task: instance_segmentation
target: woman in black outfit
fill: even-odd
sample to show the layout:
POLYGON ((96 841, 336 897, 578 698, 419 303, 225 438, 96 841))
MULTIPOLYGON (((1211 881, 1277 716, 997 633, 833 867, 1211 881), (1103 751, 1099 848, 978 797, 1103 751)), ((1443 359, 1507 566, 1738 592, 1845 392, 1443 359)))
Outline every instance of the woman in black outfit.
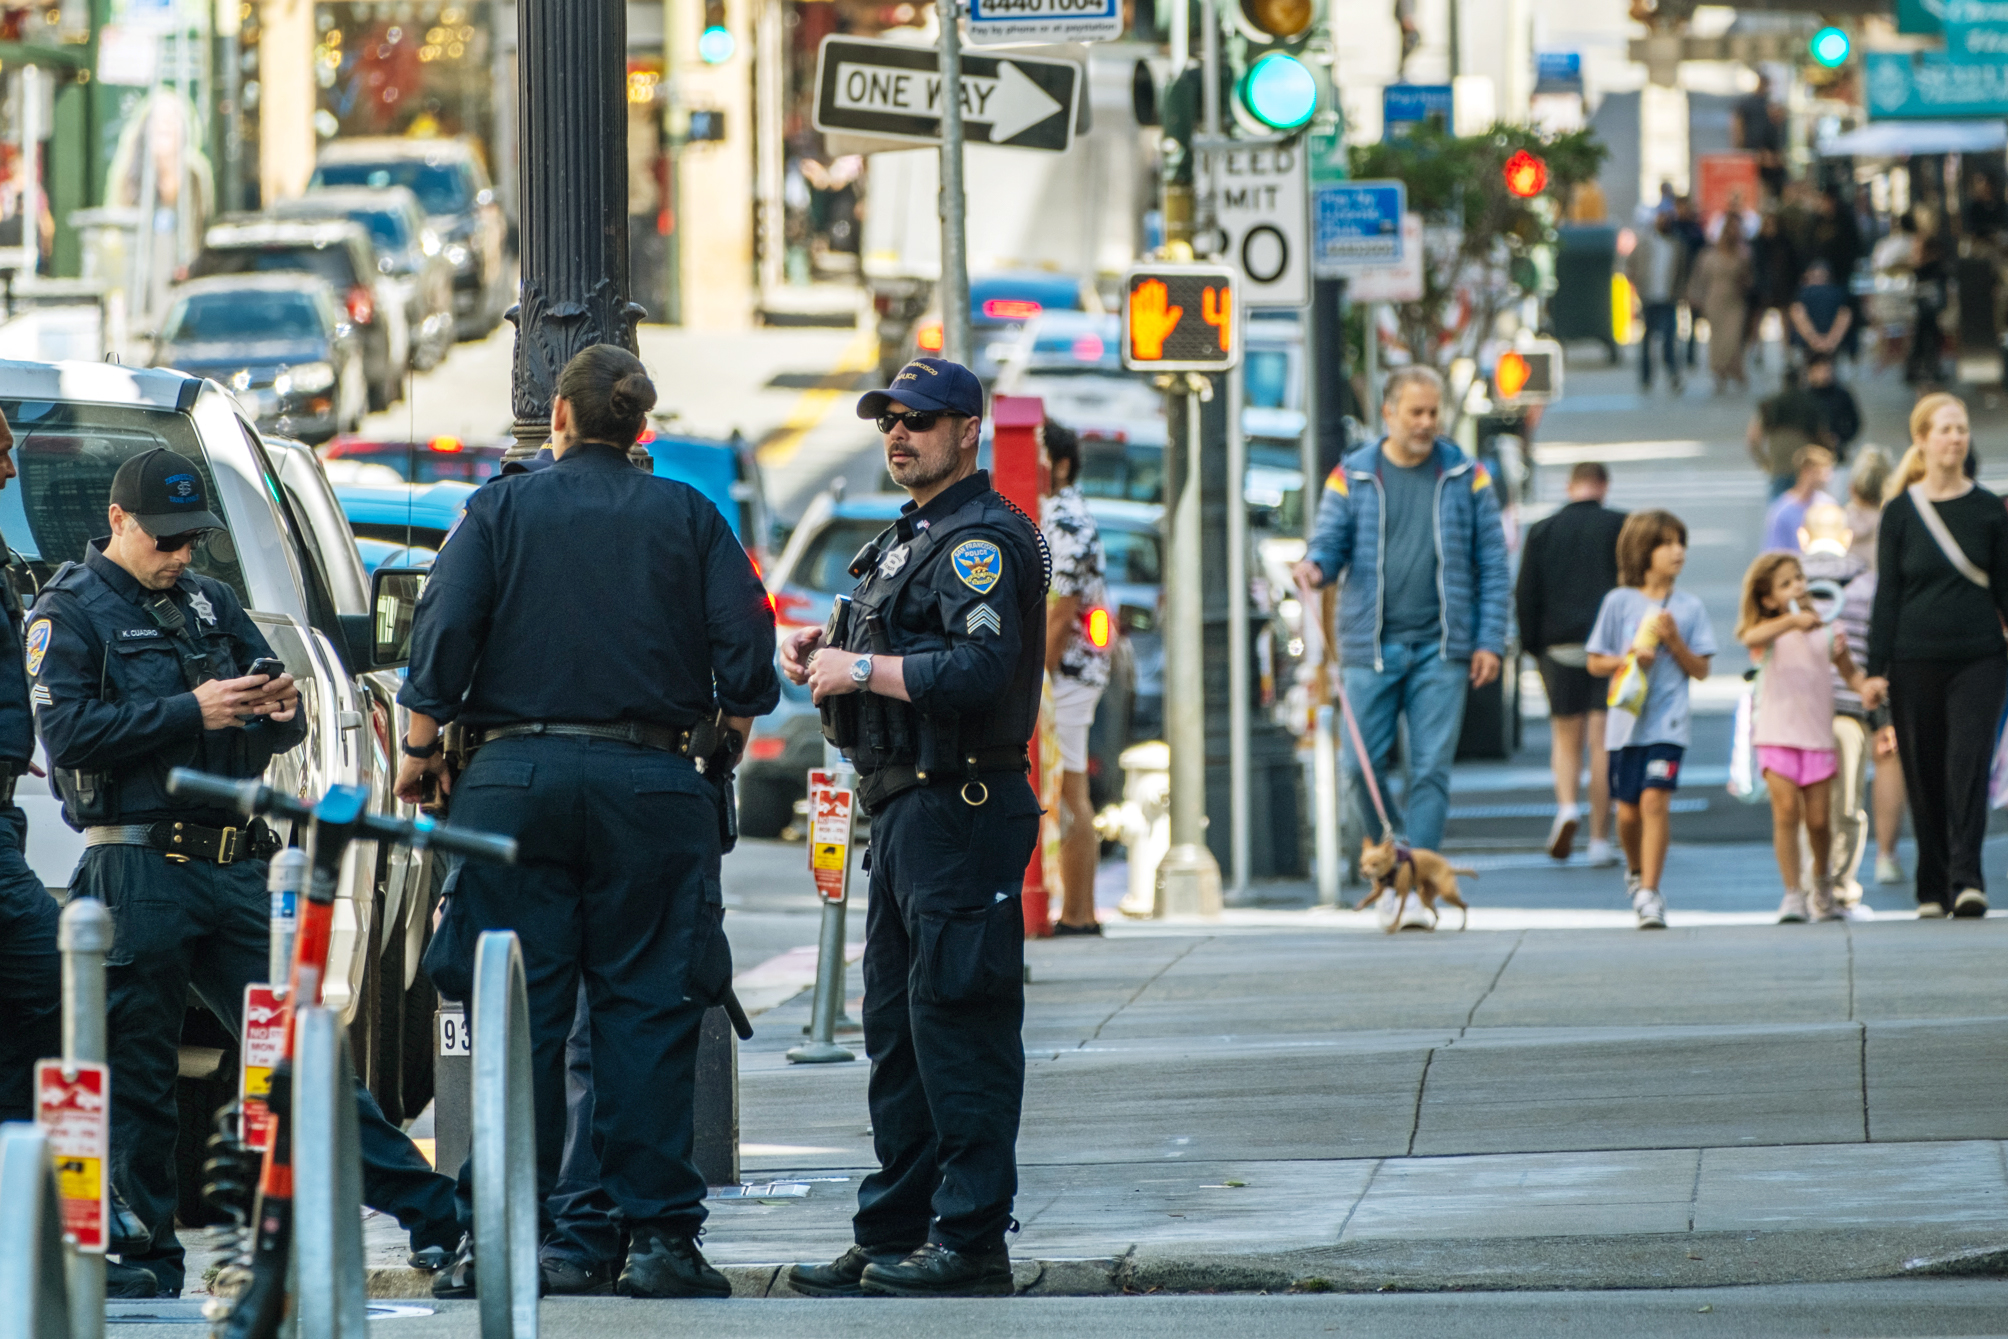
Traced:
POLYGON ((1980 856, 1987 820, 1989 770, 2008 681, 2008 650, 2004 650, 2003 619, 2008 613, 2008 514, 2001 499, 1966 476, 1970 431, 1966 408, 1956 397, 1942 393, 1922 397, 1911 414, 1912 445, 1892 478, 1878 538, 1879 581, 1872 609, 1864 703, 1872 708, 1885 698, 1890 702, 1918 846, 1916 889, 1920 918, 1984 916, 1987 910, 1980 856), (1949 556, 1927 523, 1927 508, 1941 520, 1960 561, 1949 556))

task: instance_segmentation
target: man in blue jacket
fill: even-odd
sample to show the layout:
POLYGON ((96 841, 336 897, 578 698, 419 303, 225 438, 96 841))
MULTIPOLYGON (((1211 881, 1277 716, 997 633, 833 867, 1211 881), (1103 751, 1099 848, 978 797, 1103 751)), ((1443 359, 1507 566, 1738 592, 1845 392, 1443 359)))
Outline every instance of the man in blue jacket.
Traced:
MULTIPOLYGON (((1377 444, 1354 451, 1328 477, 1313 539, 1295 575, 1314 587, 1345 577, 1337 621, 1346 693, 1374 764, 1382 797, 1389 795, 1386 769, 1396 739, 1398 717, 1407 716, 1412 784, 1404 814, 1391 811, 1390 822, 1416 847, 1441 849, 1451 771, 1468 687, 1486 686, 1501 672, 1510 582, 1497 493, 1486 467, 1437 434, 1444 392, 1441 376, 1424 366, 1397 370, 1388 381, 1382 407, 1388 434, 1377 444)), ((1347 783, 1368 834, 1381 828, 1361 792, 1358 759, 1345 751, 1347 783)))

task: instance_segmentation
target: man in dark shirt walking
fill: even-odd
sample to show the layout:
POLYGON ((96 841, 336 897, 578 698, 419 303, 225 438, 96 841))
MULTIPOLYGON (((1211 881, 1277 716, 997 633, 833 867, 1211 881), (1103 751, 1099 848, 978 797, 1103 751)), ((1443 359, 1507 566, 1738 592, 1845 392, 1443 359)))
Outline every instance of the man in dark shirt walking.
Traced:
POLYGON ((1616 542, 1626 514, 1603 506, 1610 475, 1600 462, 1580 462, 1570 472, 1566 505, 1528 530, 1516 594, 1516 608, 1523 649, 1535 655, 1549 704, 1551 760, 1558 809, 1547 841, 1549 854, 1558 861, 1569 858, 1580 821, 1577 796, 1585 743, 1590 740, 1589 864, 1600 867, 1615 864, 1616 857, 1606 837, 1609 811, 1607 752, 1602 748, 1607 680, 1589 674, 1585 644, 1605 595, 1616 585, 1616 542))

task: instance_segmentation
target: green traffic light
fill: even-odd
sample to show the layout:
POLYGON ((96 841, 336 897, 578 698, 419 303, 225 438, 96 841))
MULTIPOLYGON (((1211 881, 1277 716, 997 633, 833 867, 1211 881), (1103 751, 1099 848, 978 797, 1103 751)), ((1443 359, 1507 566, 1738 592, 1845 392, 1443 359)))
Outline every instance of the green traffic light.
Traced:
POLYGON ((1255 62, 1240 81, 1237 92, 1246 109, 1262 123, 1279 130, 1295 129, 1308 123, 1317 110, 1317 85, 1308 67, 1295 57, 1283 52, 1270 52, 1255 62))
POLYGON ((699 36, 697 48, 700 59, 707 64, 721 64, 731 59, 736 49, 736 42, 730 30, 721 25, 713 25, 706 28, 699 36))
POLYGON ((1837 68, 1846 62, 1851 52, 1851 41, 1847 33, 1838 27, 1829 26, 1821 29, 1813 36, 1810 46, 1811 55, 1817 63, 1829 69, 1837 68))

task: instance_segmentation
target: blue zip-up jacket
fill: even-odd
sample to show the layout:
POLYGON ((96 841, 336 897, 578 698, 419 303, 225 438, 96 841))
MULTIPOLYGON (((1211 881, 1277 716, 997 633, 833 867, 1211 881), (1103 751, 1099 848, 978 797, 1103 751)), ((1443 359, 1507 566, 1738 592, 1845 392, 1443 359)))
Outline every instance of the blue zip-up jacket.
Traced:
MULTIPOLYGON (((1497 495, 1490 472, 1450 440, 1437 438, 1431 458, 1437 473, 1435 532, 1442 633, 1441 654, 1447 660, 1469 660, 1477 649, 1504 655, 1510 585, 1509 566, 1497 495)), ((1321 569, 1327 583, 1345 577, 1337 620, 1341 652, 1346 663, 1384 668, 1380 651, 1385 589, 1380 559, 1385 537, 1384 491, 1380 480, 1381 442, 1353 451, 1326 479, 1317 524, 1306 556, 1321 569)))

